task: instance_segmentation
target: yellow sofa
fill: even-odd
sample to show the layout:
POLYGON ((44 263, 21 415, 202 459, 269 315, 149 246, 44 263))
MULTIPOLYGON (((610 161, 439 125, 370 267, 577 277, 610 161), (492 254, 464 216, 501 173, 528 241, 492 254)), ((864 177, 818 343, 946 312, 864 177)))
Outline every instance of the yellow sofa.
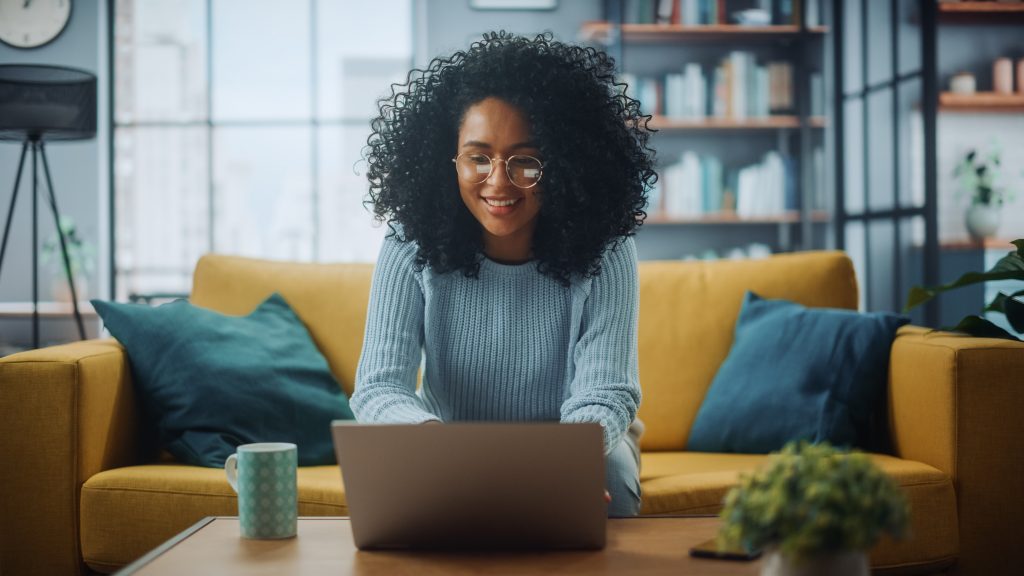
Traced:
MULTIPOLYGON (((4 576, 114 571, 206 515, 236 515, 236 499, 221 470, 192 467, 155 457, 137 408, 127 356, 115 340, 95 340, 22 353, 0 359, 0 456, 0 571, 4 576)), ((1019 453, 1024 437, 1024 343, 971 338, 904 326, 892 348, 888 402, 893 453, 873 455, 874 460, 906 489, 912 508, 912 536, 903 542, 883 541, 871 552, 873 566, 903 572, 928 572, 954 565, 961 574, 998 573, 1016 546, 1016 527, 1024 515, 1024 460, 1019 453)), ((709 263, 645 262, 640 265, 640 371, 643 394, 642 484, 644 514, 716 513, 722 497, 740 474, 765 462, 763 455, 692 453, 684 451, 689 430, 712 378, 728 351, 743 292, 749 288, 768 298, 787 298, 811 306, 855 308, 858 301, 855 275, 849 258, 835 251, 780 255, 765 260, 709 263)), ((350 393, 360 348, 372 269, 371 265, 282 263, 209 255, 200 261, 194 274, 193 303, 230 314, 246 314, 274 290, 283 294, 306 324, 342 386, 350 393)), ((299 470, 300 515, 345 515, 347 511, 339 470, 331 465, 299 470)))

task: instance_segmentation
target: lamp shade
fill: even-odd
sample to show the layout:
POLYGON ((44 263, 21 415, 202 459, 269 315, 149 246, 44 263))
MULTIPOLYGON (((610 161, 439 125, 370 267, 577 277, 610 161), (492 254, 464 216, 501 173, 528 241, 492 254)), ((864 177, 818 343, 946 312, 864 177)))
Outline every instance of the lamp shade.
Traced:
POLYGON ((0 140, 12 140, 23 141, 27 139, 58 140, 70 140, 89 139, 95 136, 97 117, 97 82, 94 74, 73 68, 39 65, 0 65, 0 140))

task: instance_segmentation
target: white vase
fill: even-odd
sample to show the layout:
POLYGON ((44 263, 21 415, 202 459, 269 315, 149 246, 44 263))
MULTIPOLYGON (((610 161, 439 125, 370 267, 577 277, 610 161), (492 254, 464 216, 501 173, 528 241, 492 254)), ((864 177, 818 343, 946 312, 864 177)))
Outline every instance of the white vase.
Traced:
POLYGON ((826 554, 795 560, 782 554, 777 550, 773 549, 766 551, 761 572, 761 576, 816 576, 820 575, 839 576, 869 576, 869 562, 866 554, 861 551, 848 551, 826 554))
POLYGON ((973 239, 980 240, 994 236, 999 228, 1001 215, 998 207, 989 204, 973 203, 967 211, 965 222, 968 232, 973 239))

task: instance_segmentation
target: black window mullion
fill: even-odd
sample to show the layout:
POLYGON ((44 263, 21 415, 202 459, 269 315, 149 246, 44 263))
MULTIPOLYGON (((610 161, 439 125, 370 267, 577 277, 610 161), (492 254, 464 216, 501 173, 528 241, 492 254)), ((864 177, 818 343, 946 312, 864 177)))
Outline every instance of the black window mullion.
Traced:
POLYGON ((833 34, 832 47, 833 117, 830 123, 833 127, 833 144, 834 154, 832 164, 835 172, 833 180, 834 186, 834 204, 833 208, 835 225, 834 236, 836 249, 845 250, 846 246, 845 236, 846 222, 845 197, 845 115, 844 80, 843 73, 845 69, 843 42, 845 36, 842 0, 833 0, 831 11, 831 33, 833 34))
POLYGON ((116 128, 115 92, 116 88, 115 73, 116 36, 115 32, 116 20, 116 0, 108 0, 106 4, 107 8, 107 32, 108 114, 108 139, 107 143, 108 163, 108 215, 109 297, 111 301, 116 301, 117 277, 116 236, 117 221, 116 204, 115 140, 116 128))
POLYGON ((897 215, 902 207, 900 201, 900 139, 901 121, 899 101, 899 90, 900 84, 899 75, 899 9, 897 0, 890 0, 891 6, 892 71, 893 77, 892 99, 893 121, 893 207, 897 210, 893 217, 894 235, 893 268, 891 276, 894 293, 894 302, 898 308, 902 289, 902 248, 901 221, 897 215))
MULTIPOLYGON (((868 193, 870 168, 869 125, 869 102, 866 93, 860 96, 862 109, 861 126, 862 134, 861 138, 862 156, 862 186, 859 192, 862 196, 863 206, 863 212, 867 213, 871 207, 868 193)), ((868 17, 867 0, 860 0, 861 20, 860 18, 861 58, 862 86, 867 87, 869 62, 868 57, 868 36, 867 31, 869 26, 868 17)), ((865 260, 864 272, 865 276, 864 281, 865 290, 864 295, 865 308, 871 311, 871 280, 872 274, 868 228, 870 223, 866 219, 863 223, 863 252, 865 260)))

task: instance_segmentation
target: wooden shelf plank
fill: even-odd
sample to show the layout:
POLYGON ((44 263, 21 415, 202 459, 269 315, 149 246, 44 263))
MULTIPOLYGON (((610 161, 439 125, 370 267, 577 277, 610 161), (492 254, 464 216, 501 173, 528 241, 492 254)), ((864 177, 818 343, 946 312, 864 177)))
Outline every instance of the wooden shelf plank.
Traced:
POLYGON ((1001 13, 1024 13, 1024 3, 1012 3, 988 1, 977 1, 975 2, 966 1, 962 2, 939 2, 938 7, 940 13, 958 14, 1001 13))
MULTIPOLYGON (((750 218, 741 218, 734 212, 721 212, 689 217, 670 216, 662 214, 653 214, 645 221, 645 225, 722 225, 754 225, 777 224, 792 224, 800 222, 800 213, 795 211, 791 211, 782 214, 761 216, 750 218)), ((830 221, 830 216, 827 212, 817 211, 811 215, 812 221, 821 223, 830 221)))
POLYGON ((970 239, 969 238, 956 241, 942 241, 939 246, 941 250, 976 250, 980 249, 993 250, 1004 250, 1008 252, 1014 251, 1015 247, 1009 238, 1005 239, 995 238, 987 238, 982 240, 970 239))
MULTIPOLYGON (((74 313, 73 308, 70 302, 39 302, 39 317, 44 318, 57 318, 72 317, 74 313)), ((31 302, 0 302, 0 318, 31 318, 33 314, 33 307, 31 302)), ((89 301, 80 301, 79 310, 84 318, 90 318, 98 316, 89 301)))
MULTIPOLYGON (((746 26, 732 24, 700 25, 634 24, 622 24, 621 29, 623 40, 629 42, 675 42, 750 39, 761 39, 770 40, 796 36, 801 32, 801 26, 795 25, 746 26)), ((607 42, 610 36, 613 24, 603 21, 592 21, 583 24, 580 31, 580 38, 586 41, 607 42)), ((810 34, 825 35, 829 29, 825 26, 817 26, 806 29, 810 34)))
POLYGON ((1024 93, 1005 94, 990 92, 981 92, 973 94, 961 94, 949 92, 941 92, 939 99, 939 109, 945 111, 1009 112, 1024 112, 1024 93))
MULTIPOLYGON (((800 127, 799 116, 776 116, 740 119, 711 117, 702 119, 695 119, 677 118, 654 115, 648 125, 654 129, 668 131, 709 130, 734 131, 787 129, 796 129, 800 127)), ((824 128, 827 124, 827 120, 823 117, 811 117, 808 124, 813 128, 824 128)))

